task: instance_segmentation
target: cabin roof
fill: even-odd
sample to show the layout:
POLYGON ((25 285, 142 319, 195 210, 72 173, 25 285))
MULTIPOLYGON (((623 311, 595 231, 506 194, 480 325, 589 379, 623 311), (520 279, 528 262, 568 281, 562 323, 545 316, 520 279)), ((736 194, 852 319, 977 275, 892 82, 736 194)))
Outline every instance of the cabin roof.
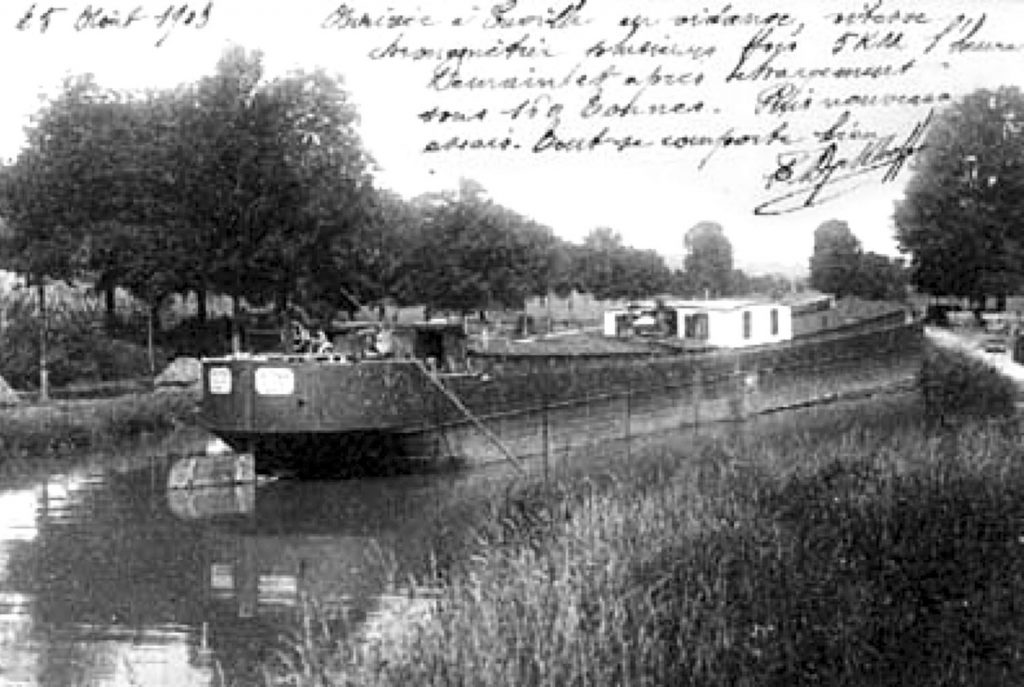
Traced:
POLYGON ((363 321, 334 322, 328 327, 329 333, 350 333, 365 330, 377 330, 385 328, 398 332, 420 331, 443 332, 464 335, 466 330, 461 323, 441 322, 432 321, 428 322, 413 322, 409 323, 397 322, 363 321))
POLYGON ((765 307, 778 307, 783 304, 773 300, 743 299, 717 299, 713 300, 682 300, 666 302, 665 306, 670 308, 712 311, 729 311, 738 309, 758 306, 765 307))

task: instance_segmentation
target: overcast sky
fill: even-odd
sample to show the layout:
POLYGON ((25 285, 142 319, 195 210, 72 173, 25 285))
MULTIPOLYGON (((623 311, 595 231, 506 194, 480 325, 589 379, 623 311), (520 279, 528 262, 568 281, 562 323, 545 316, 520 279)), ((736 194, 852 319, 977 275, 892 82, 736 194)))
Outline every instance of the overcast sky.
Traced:
MULTIPOLYGON (((476 178, 497 201, 550 226, 560 236, 577 241, 594 226, 612 226, 632 245, 678 257, 686 229, 704 219, 723 224, 742 267, 806 269, 814 227, 830 217, 847 220, 867 249, 895 254, 891 209, 910 173, 906 168, 890 183, 881 183, 882 171, 856 178, 860 186, 816 207, 778 216, 756 216, 753 208, 782 192, 765 190, 766 176, 776 169, 781 148, 719 150, 701 166, 708 150, 670 151, 659 147, 623 153, 422 153, 423 144, 435 133, 509 132, 529 149, 544 122, 495 124, 495 111, 541 91, 469 96, 431 92, 426 86, 435 63, 369 59, 368 50, 389 44, 400 32, 407 46, 507 45, 524 34, 557 56, 542 60, 465 60, 465 74, 506 76, 533 67, 537 73, 566 74, 575 63, 594 73, 614 60, 583 60, 583 49, 602 38, 613 44, 628 31, 614 27, 622 17, 641 13, 661 19, 684 13, 702 18, 722 10, 728 3, 588 0, 578 15, 589 23, 581 28, 554 31, 532 27, 483 31, 449 27, 455 14, 488 14, 491 2, 350 2, 354 10, 434 15, 447 28, 384 30, 324 30, 320 25, 338 3, 273 0, 215 0, 208 23, 201 29, 178 27, 161 43, 154 19, 167 5, 149 0, 141 3, 143 19, 126 29, 76 31, 73 26, 87 3, 58 0, 67 10, 55 13, 46 33, 39 31, 39 17, 48 3, 5 2, 0 13, 0 52, 6 66, 0 118, 0 155, 17 155, 26 118, 67 74, 93 72, 100 83, 117 89, 171 86, 210 73, 224 48, 233 44, 264 51, 269 72, 323 66, 343 76, 361 115, 360 133, 379 166, 379 182, 407 195, 456 185, 458 177, 476 178), (488 106, 490 122, 477 130, 423 125, 415 115, 435 105, 472 112, 488 106), (15 28, 31 6, 35 9, 24 30, 15 28)), ((725 77, 758 27, 667 30, 664 24, 638 32, 629 45, 650 41, 714 48, 705 58, 667 61, 644 56, 614 62, 623 70, 647 75, 660 62, 666 71, 704 72, 702 85, 646 88, 637 104, 704 101, 704 112, 662 117, 610 117, 612 129, 657 141, 666 135, 718 134, 730 130, 765 134, 785 119, 802 134, 829 126, 843 108, 821 108, 821 99, 828 95, 942 93, 958 96, 982 86, 1019 85, 1024 61, 1022 50, 950 53, 947 44, 982 20, 972 40, 1019 42, 1024 2, 884 2, 849 25, 850 31, 904 34, 891 49, 862 50, 846 58, 832 56, 835 39, 844 31, 826 11, 865 11, 864 2, 804 2, 776 5, 791 13, 796 23, 775 28, 769 40, 798 43, 796 56, 782 55, 776 66, 914 65, 902 76, 872 80, 809 78, 804 74, 788 79, 816 103, 809 110, 785 117, 754 113, 757 93, 774 81, 725 84, 725 77), (949 31, 933 51, 923 53, 923 45, 945 29, 949 31)), ((927 116, 928 106, 854 108, 853 117, 861 127, 903 142, 927 116)), ((593 131, 594 120, 580 121, 577 112, 594 90, 578 89, 565 96, 562 133, 593 131)), ((509 17, 562 8, 567 2, 521 0, 509 17)), ((625 102, 639 89, 618 88, 610 82, 603 92, 608 101, 625 102)), ((768 13, 768 2, 732 2, 733 9, 768 13)), ((846 142, 839 154, 856 158, 866 143, 846 142)), ((124 17, 135 3, 115 3, 124 17)))

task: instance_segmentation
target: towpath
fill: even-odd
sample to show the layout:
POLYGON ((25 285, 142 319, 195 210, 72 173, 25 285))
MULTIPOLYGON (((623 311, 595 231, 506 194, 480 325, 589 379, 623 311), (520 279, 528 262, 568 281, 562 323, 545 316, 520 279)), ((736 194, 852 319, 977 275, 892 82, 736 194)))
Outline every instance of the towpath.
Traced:
POLYGON ((927 327, 924 332, 927 338, 938 345, 948 348, 962 351, 973 357, 990 365, 1016 383, 1021 400, 1018 401, 1018 409, 1024 410, 1024 366, 1013 361, 1008 342, 1006 350, 1002 352, 987 352, 982 347, 985 340, 994 336, 984 331, 964 328, 950 329, 927 327))

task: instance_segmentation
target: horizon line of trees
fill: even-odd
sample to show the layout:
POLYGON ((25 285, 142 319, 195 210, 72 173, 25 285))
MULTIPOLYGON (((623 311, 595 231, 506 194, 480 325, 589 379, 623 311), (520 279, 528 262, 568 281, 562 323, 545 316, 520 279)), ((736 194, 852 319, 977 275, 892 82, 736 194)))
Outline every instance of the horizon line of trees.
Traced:
POLYGON ((102 88, 90 74, 69 78, 60 94, 40 109, 27 132, 27 144, 14 162, 0 167, 0 213, 5 225, 0 241, 0 264, 41 287, 48 280, 88 279, 107 296, 108 311, 113 315, 115 288, 124 288, 156 312, 171 294, 197 294, 199 320, 205 319, 206 293, 226 294, 234 303, 271 304, 283 314, 295 303, 318 317, 392 297, 402 303, 466 312, 498 306, 519 307, 528 296, 582 290, 601 298, 648 296, 672 291, 684 295, 734 295, 755 288, 771 291, 788 288, 788 281, 777 277, 751 278, 732 266, 732 249, 719 224, 702 222, 686 233, 684 270, 671 270, 657 252, 625 246, 620 234, 607 227, 597 227, 578 244, 558 238, 550 229, 493 201, 478 183, 464 179, 458 189, 407 200, 374 184, 374 163, 355 129, 359 117, 341 78, 318 70, 270 78, 264 73, 262 54, 235 47, 224 52, 212 74, 173 89, 131 93, 102 88))
MULTIPOLYGON (((373 160, 355 131, 359 117, 341 78, 318 69, 268 78, 261 55, 236 46, 224 52, 212 74, 173 89, 128 93, 102 88, 90 74, 67 79, 63 91, 39 110, 27 132, 27 144, 14 162, 0 166, 0 265, 26 276, 32 284, 86 278, 109 295, 120 286, 156 310, 169 295, 196 293, 202 320, 206 293, 226 294, 236 303, 273 304, 283 313, 294 302, 312 311, 349 310, 385 299, 465 311, 521 304, 527 296, 582 289, 600 297, 638 297, 670 292, 688 296, 721 296, 788 290, 788 280, 776 277, 752 278, 733 266, 732 248, 720 224, 702 221, 685 233, 683 270, 671 270, 656 252, 628 247, 610 227, 596 227, 579 244, 557 238, 551 229, 491 200, 479 184, 465 179, 457 189, 406 200, 375 185, 373 160)), ((1020 291, 1024 277, 1024 97, 1017 87, 975 91, 936 114, 910 166, 913 174, 895 211, 897 238, 910 263, 862 250, 846 223, 834 219, 819 226, 810 263, 811 285, 830 294, 901 299, 908 283, 927 293, 982 299, 1020 291)))
POLYGON ((1006 296, 1021 292, 1024 282, 1024 151, 1024 96, 1018 86, 975 90, 935 115, 911 164, 912 173, 903 198, 896 205, 894 217, 899 247, 911 256, 911 282, 925 293, 966 298, 981 308, 989 296, 995 296, 1004 308, 1006 296))
POLYGON ((833 219, 824 222, 815 230, 813 251, 809 265, 809 284, 815 289, 832 294, 839 298, 850 296, 871 300, 901 300, 906 299, 910 276, 903 258, 893 258, 873 252, 864 252, 861 244, 846 222, 833 219))

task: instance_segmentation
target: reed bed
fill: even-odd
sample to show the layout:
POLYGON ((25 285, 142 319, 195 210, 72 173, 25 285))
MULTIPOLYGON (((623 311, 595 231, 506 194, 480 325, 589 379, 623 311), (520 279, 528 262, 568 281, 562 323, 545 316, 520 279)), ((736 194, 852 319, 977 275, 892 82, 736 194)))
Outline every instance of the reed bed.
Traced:
POLYGON ((742 431, 680 447, 651 447, 596 472, 572 467, 552 479, 520 482, 490 507, 475 511, 472 551, 419 582, 431 595, 410 590, 409 612, 394 614, 389 632, 352 633, 343 641, 307 633, 291 669, 265 674, 268 684, 411 685, 987 685, 1024 683, 1024 467, 1018 422, 995 397, 973 388, 966 396, 978 413, 949 394, 912 394, 897 399, 867 401, 760 420, 742 431))
POLYGON ((35 463, 58 460, 91 451, 106 450, 139 441, 167 435, 181 428, 194 425, 198 401, 198 392, 187 389, 172 389, 153 393, 133 394, 113 398, 76 401, 57 401, 46 404, 6 408, 0 411, 0 469, 8 471, 19 465, 30 466, 35 463))

